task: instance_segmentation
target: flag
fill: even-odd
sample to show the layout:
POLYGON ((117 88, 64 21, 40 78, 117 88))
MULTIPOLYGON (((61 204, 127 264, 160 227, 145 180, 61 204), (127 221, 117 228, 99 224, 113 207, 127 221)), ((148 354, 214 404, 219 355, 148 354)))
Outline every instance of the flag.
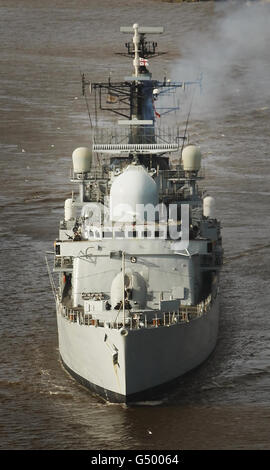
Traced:
POLYGON ((153 103, 153 107, 155 115, 160 118, 161 116, 156 110, 154 102, 154 100, 151 102, 153 103))
POLYGON ((119 97, 116 93, 109 91, 106 99, 106 102, 112 104, 112 103, 116 103, 117 102, 119 97))
POLYGON ((140 64, 140 66, 146 66, 144 67, 149 66, 149 63, 147 59, 139 57, 141 58, 139 58, 140 64))

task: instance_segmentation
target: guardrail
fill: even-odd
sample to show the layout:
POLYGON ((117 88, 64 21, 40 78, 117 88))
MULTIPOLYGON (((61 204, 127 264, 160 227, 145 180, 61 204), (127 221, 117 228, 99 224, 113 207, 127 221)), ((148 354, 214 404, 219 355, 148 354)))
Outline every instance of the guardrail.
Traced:
POLYGON ((165 312, 167 313, 157 312, 150 320, 146 314, 140 314, 129 312, 130 317, 128 314, 124 325, 122 321, 116 319, 115 321, 105 321, 94 318, 89 314, 84 313, 83 307, 70 308, 58 302, 58 308, 62 316, 69 321, 80 325, 100 327, 104 327, 114 329, 118 329, 125 328, 130 330, 144 328, 153 328, 176 325, 176 324, 187 323, 204 315, 209 311, 212 301, 212 295, 210 294, 205 300, 194 306, 188 305, 181 305, 178 312, 165 312))

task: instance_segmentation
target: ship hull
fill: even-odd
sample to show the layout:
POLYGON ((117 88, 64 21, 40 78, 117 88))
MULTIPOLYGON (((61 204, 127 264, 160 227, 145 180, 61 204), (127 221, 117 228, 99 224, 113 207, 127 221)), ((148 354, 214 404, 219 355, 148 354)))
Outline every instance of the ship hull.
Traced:
POLYGON ((69 321, 61 315, 59 307, 57 315, 59 339, 59 351, 62 362, 67 371, 80 383, 95 393, 111 402, 130 402, 142 397, 147 396, 159 388, 165 386, 199 365, 209 356, 215 347, 218 333, 219 313, 219 304, 218 297, 213 301, 207 313, 188 322, 182 322, 175 325, 136 329, 126 331, 107 328, 83 325, 69 321))

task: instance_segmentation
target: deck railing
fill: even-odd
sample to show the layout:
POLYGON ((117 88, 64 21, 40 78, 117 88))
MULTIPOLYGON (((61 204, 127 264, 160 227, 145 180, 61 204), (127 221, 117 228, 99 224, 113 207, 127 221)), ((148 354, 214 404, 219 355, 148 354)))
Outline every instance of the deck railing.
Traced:
POLYGON ((194 306, 188 305, 181 305, 178 312, 165 312, 167 313, 158 312, 149 319, 146 314, 135 314, 127 316, 125 324, 120 320, 115 319, 115 321, 102 321, 95 318, 90 314, 84 313, 83 307, 70 308, 58 302, 58 307, 61 314, 64 318, 70 322, 79 324, 80 325, 100 327, 115 329, 119 329, 123 328, 128 329, 153 328, 176 325, 176 324, 187 323, 208 313, 212 302, 212 295, 210 294, 205 300, 194 306))

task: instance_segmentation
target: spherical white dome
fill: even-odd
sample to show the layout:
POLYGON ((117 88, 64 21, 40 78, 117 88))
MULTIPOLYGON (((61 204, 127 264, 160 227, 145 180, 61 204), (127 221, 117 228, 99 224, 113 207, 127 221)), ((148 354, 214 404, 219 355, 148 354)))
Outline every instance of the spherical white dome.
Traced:
POLYGON ((110 216, 112 221, 132 222, 136 217, 136 221, 145 219, 144 207, 149 204, 155 207, 158 203, 158 191, 156 183, 143 166, 131 164, 117 177, 115 179, 111 187, 110 196, 110 216))

